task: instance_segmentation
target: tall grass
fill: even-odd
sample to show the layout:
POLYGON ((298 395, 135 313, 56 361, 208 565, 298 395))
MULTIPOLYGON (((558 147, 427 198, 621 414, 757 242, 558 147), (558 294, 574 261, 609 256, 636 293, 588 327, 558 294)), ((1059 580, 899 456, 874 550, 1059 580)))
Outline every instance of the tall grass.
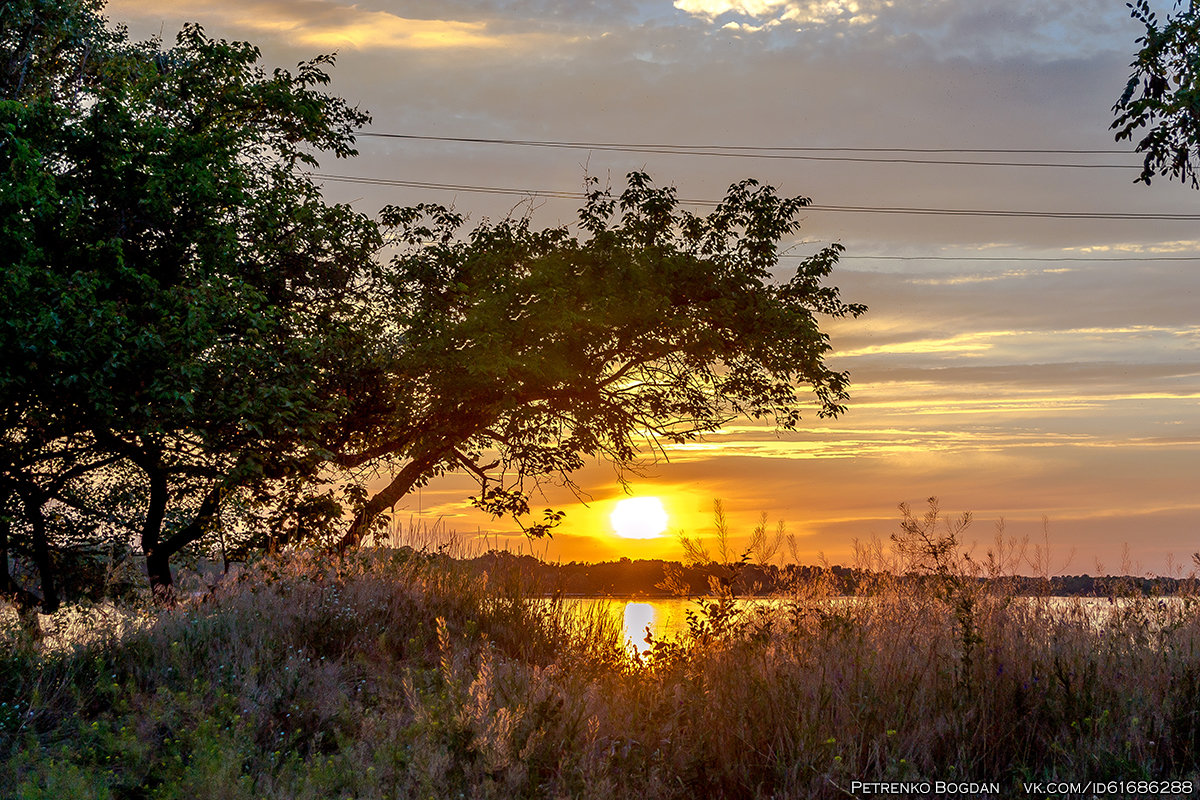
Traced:
POLYGON ((918 580, 878 549, 864 548, 861 563, 872 570, 858 597, 845 598, 831 574, 793 584, 783 602, 769 606, 698 606, 691 632, 639 654, 623 646, 618 623, 544 598, 518 576, 474 574, 444 555, 382 550, 339 563, 302 553, 263 563, 212 591, 204 602, 157 612, 138 626, 98 620, 86 641, 59 648, 22 642, 17 628, 7 630, 0 671, 0 797, 35 798, 538 798, 845 797, 852 780, 996 780, 1015 797, 1017 780, 1196 779, 1200 715, 1200 620, 1196 598, 1114 597, 1107 614, 1079 602, 1013 596, 1002 581, 980 582, 956 544, 918 580))

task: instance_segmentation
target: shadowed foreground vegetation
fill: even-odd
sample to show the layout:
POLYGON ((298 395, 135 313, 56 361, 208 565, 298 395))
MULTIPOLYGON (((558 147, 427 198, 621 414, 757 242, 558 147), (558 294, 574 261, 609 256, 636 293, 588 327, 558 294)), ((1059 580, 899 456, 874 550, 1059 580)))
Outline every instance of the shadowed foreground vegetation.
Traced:
POLYGON ((534 596, 512 575, 480 576, 453 560, 406 551, 378 551, 338 563, 293 553, 286 561, 266 561, 194 603, 130 616, 97 608, 88 614, 85 637, 32 644, 14 624, 6 631, 0 675, 0 796, 26 798, 252 798, 539 797, 844 797, 851 780, 999 780, 1006 794, 1019 795, 1018 781, 1195 778, 1200 702, 1200 623, 1195 596, 1171 600, 1119 597, 1101 614, 1077 601, 1012 597, 999 582, 964 582, 948 572, 919 589, 879 574, 865 599, 837 597, 820 577, 795 584, 776 610, 735 606, 726 595, 696 605, 688 634, 636 656, 622 646, 619 625, 534 596))

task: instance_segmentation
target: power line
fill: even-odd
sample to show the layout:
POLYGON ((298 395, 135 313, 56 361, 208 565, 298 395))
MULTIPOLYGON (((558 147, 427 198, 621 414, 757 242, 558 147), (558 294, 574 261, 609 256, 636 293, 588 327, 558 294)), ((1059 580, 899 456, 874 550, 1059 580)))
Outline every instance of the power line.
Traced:
POLYGON ((611 147, 630 147, 765 151, 863 152, 952 153, 1014 153, 1037 154, 1126 154, 1126 150, 1078 149, 985 148, 934 148, 878 147, 803 146, 704 145, 687 144, 590 142, 584 141, 511 139, 474 137, 455 137, 377 132, 360 132, 356 135, 363 136, 452 142, 575 146, 584 147, 602 146, 611 147))
POLYGON ((1120 150, 913 148, 799 147, 732 146, 728 145, 684 145, 512 139, 437 136, 377 132, 361 132, 359 136, 402 140, 514 146, 669 155, 689 155, 734 158, 801 160, 806 161, 1005 167, 1031 167, 1089 169, 1141 169, 1139 165, 1013 161, 989 161, 958 159, 939 159, 837 155, 816 155, 812 153, 861 153, 952 154, 1032 154, 1049 155, 1076 154, 1096 155, 1129 154, 1120 150))
MULTIPOLYGON (((1068 257, 1033 257, 1029 256, 1009 257, 965 256, 902 256, 880 255, 862 255, 840 254, 839 260, 932 261, 961 262, 1030 262, 1043 263, 1076 262, 1086 263, 1105 262, 1148 262, 1171 261, 1200 261, 1200 256, 1144 256, 1068 257)), ((810 256, 799 254, 781 254, 779 258, 807 258, 810 256)))
POLYGON ((1200 221, 1200 214, 1163 214, 1120 212, 1069 212, 980 209, 957 209, 939 208, 812 205, 807 210, 858 213, 969 216, 1054 219, 1167 221, 1200 221))
MULTIPOLYGON (((819 212, 955 216, 1018 218, 1095 220, 1134 221, 1200 221, 1200 214, 1180 214, 1113 212, 1068 212, 991 209, 960 209, 929 207, 888 207, 829 205, 808 205, 804 210, 819 212)), ((321 180, 358 184, 468 193, 479 193, 538 198, 582 200, 587 196, 582 192, 426 182, 339 175, 313 172, 312 177, 321 180)), ((679 204, 712 207, 718 205, 718 201, 707 200, 679 199, 679 204)))
MULTIPOLYGON (((553 190, 532 190, 508 187, 493 187, 425 182, 355 176, 346 176, 313 172, 309 175, 316 179, 357 184, 451 191, 560 199, 571 199, 576 200, 585 199, 584 193, 580 192, 553 190)), ((716 205, 716 202, 698 201, 680 201, 695 205, 716 205)))

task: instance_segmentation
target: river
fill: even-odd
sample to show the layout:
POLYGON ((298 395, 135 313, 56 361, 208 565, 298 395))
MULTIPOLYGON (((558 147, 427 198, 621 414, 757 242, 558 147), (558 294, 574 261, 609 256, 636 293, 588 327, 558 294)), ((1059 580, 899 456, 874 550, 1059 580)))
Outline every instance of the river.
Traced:
MULTIPOLYGON (((698 602, 712 602, 711 598, 662 597, 658 598, 569 598, 562 600, 570 610, 582 614, 601 614, 620 624, 624 641, 644 652, 650 648, 646 640, 647 631, 656 639, 667 639, 687 632, 687 612, 699 610, 698 602)), ((1050 607, 1058 613, 1067 613, 1070 609, 1082 606, 1092 624, 1103 624, 1110 619, 1111 612, 1132 602, 1159 605, 1168 604, 1170 609, 1161 609, 1173 617, 1185 611, 1181 597, 1159 598, 1121 598, 1115 601, 1105 597, 1042 597, 1035 600, 1050 603, 1050 607)), ((746 598, 737 600, 737 604, 772 605, 789 602, 779 598, 746 598)), ((853 602, 853 597, 829 598, 823 602, 853 602)), ((1036 598, 1024 598, 1033 603, 1036 598)))

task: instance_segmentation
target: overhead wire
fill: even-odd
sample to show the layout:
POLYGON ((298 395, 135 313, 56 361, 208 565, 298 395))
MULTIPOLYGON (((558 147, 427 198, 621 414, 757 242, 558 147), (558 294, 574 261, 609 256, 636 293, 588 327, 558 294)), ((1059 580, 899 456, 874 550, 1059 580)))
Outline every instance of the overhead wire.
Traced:
MULTIPOLYGON (((1128 165, 1066 164, 1042 162, 1019 162, 809 155, 813 153, 890 153, 938 155, 951 154, 1100 155, 1125 154, 1122 150, 1043 148, 943 148, 786 146, 644 143, 441 136, 368 131, 357 135, 378 138, 455 143, 600 150, 627 152, 840 161, 989 166, 1100 168, 1137 168, 1128 165)), ((1181 214, 1118 212, 1071 212, 1006 209, 954 209, 950 208, 828 205, 808 205, 805 210, 824 212, 1058 219, 1152 221, 1200 221, 1200 214, 1181 214)), ((563 190, 473 185, 312 173, 312 177, 330 181, 454 192, 495 194, 533 198, 581 200, 587 196, 582 192, 563 190)), ((1103 262, 1200 261, 1200 256, 1113 256, 1079 257, 921 256, 855 255, 842 257, 861 260, 1033 262, 1103 262)), ((713 207, 718 201, 680 198, 680 204, 713 207)), ((785 253, 784 258, 803 257, 785 253)))
MULTIPOLYGON (((1060 263, 1135 262, 1200 261, 1200 256, 1192 255, 1170 256, 1109 256, 1087 257, 1047 257, 1025 256, 907 256, 840 254, 839 260, 921 261, 974 262, 1060 263)), ((786 253, 780 254, 779 258, 808 258, 809 255, 786 253)))
POLYGON ((1137 164, 1070 163, 1038 161, 991 161, 960 159, 937 159, 851 155, 815 155, 815 153, 892 153, 933 155, 938 154, 1110 155, 1128 153, 1120 150, 989 148, 918 148, 783 146, 679 145, 656 143, 630 143, 436 136, 369 131, 356 134, 363 137, 449 143, 494 145, 670 155, 688 155, 733 158, 774 159, 828 162, 886 163, 957 166, 1056 168, 1079 169, 1141 169, 1137 164))
MULTIPOLYGON (((805 211, 823 212, 988 217, 1054 219, 1133 221, 1200 221, 1200 214, 1141 213, 1137 212, 1085 212, 1033 211, 1014 209, 964 209, 927 207, 857 206, 812 204, 805 207, 805 211)), ((429 182, 342 175, 312 171, 311 177, 321 180, 358 184, 470 193, 479 193, 539 198, 580 200, 587 198, 584 192, 429 182)), ((678 199, 679 204, 686 205, 716 207, 719 201, 695 199, 678 199)))
POLYGON ((745 150, 849 152, 966 153, 1017 153, 1040 154, 1123 154, 1128 151, 1116 149, 1060 149, 1038 148, 931 148, 885 147, 811 146, 712 145, 647 143, 628 143, 490 138, 476 137, 457 137, 393 133, 374 131, 366 132, 360 131, 355 135, 375 137, 472 143, 517 144, 590 147, 595 146, 661 148, 745 150))

